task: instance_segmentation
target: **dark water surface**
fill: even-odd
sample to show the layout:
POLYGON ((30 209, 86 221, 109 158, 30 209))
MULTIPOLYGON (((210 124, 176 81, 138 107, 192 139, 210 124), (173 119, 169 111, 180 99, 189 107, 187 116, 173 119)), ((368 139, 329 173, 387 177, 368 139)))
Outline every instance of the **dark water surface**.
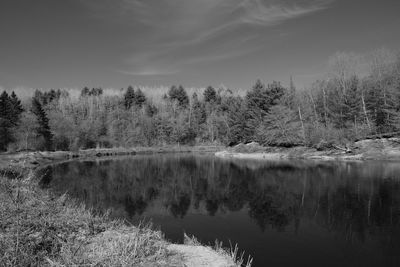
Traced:
POLYGON ((254 266, 400 266, 400 162, 373 162, 357 163, 335 162, 268 162, 222 160, 209 155, 181 154, 177 155, 150 155, 106 160, 64 163, 42 170, 43 178, 40 184, 61 193, 66 192, 90 206, 100 210, 111 209, 112 216, 123 218, 135 223, 144 218, 152 220, 155 226, 160 227, 168 239, 175 242, 183 242, 183 232, 194 235, 203 243, 213 244, 216 238, 226 245, 238 243, 239 247, 254 257, 254 266))

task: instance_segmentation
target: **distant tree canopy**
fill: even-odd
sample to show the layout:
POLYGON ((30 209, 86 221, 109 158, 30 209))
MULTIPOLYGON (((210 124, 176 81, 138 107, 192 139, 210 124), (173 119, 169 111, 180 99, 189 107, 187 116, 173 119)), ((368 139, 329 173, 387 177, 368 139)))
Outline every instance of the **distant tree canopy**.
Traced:
MULTIPOLYGON (((64 90, 35 91, 32 101, 23 104, 13 91, 10 95, 4 90, 0 95, 0 150, 39 149, 50 149, 70 150, 103 147, 161 146, 171 144, 221 144, 230 145, 255 141, 264 145, 285 146, 301 145, 316 146, 321 142, 345 143, 370 136, 381 135, 393 135, 400 131, 400 60, 397 55, 385 50, 378 50, 373 53, 370 63, 370 72, 364 77, 357 75, 352 54, 340 53, 333 56, 329 62, 330 70, 326 80, 317 81, 309 88, 297 91, 294 80, 290 77, 289 88, 284 87, 280 82, 265 83, 259 79, 245 94, 235 94, 227 88, 215 88, 211 86, 200 92, 187 90, 182 86, 172 86, 157 99, 151 92, 143 92, 141 88, 130 86, 120 94, 103 94, 103 88, 83 88, 78 96, 72 96, 64 90)), ((212 202, 208 204, 212 211, 212 202)))
POLYGON ((205 89, 204 94, 204 101, 207 102, 216 102, 217 100, 217 93, 215 89, 211 86, 209 86, 205 89))
POLYGON ((92 96, 99 96, 103 94, 103 89, 101 88, 95 88, 89 89, 88 87, 84 87, 81 92, 81 96, 83 97, 92 96))
POLYGON ((183 108, 186 108, 189 104, 189 98, 186 91, 183 87, 183 86, 176 87, 174 84, 169 90, 168 93, 169 99, 173 101, 177 101, 178 105, 183 108))
POLYGON ((144 105, 146 101, 146 97, 139 87, 136 91, 136 93, 132 86, 129 86, 126 91, 124 95, 124 104, 126 109, 129 109, 134 106, 140 108, 144 105))
POLYGON ((130 109, 132 106, 134 102, 135 98, 135 92, 132 86, 129 86, 126 91, 124 95, 124 104, 126 109, 130 109))

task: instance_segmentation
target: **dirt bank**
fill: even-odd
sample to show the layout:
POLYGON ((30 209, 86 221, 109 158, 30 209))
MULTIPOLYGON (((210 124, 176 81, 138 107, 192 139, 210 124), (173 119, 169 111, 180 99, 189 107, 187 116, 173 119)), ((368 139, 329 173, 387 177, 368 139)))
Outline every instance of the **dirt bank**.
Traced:
POLYGON ((241 144, 235 147, 214 153, 217 157, 226 158, 251 159, 266 160, 295 159, 335 160, 400 160, 400 138, 385 138, 387 139, 362 140, 349 145, 347 148, 339 147, 332 147, 322 150, 318 150, 314 148, 304 147, 300 146, 291 148, 275 147, 262 147, 255 143, 245 144, 247 145, 241 144))

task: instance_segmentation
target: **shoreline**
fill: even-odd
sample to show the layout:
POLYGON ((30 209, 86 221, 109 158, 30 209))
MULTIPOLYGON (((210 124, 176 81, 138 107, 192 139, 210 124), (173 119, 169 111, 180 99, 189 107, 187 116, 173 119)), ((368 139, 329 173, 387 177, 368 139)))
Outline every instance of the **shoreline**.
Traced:
POLYGON ((173 153, 214 153, 223 149, 222 146, 168 146, 164 147, 149 147, 125 148, 112 148, 90 149, 75 151, 43 151, 7 153, 0 154, 0 170, 9 168, 28 169, 26 170, 35 169, 46 165, 59 163, 74 160, 85 160, 108 157, 119 156, 139 155, 173 153))
POLYGON ((351 144, 352 148, 347 151, 343 149, 334 148, 323 150, 319 150, 312 148, 302 146, 290 148, 274 147, 262 147, 257 144, 252 143, 244 145, 239 145, 235 147, 216 152, 214 156, 221 158, 247 159, 250 160, 288 160, 292 159, 303 160, 350 161, 383 160, 400 161, 400 138, 385 138, 387 139, 363 140, 351 144))
MULTIPOLYGON (((160 231, 153 230, 152 226, 129 226, 124 223, 94 214, 87 208, 77 204, 74 200, 64 196, 58 197, 53 195, 51 190, 39 188, 38 183, 33 174, 34 170, 48 165, 75 160, 87 160, 119 156, 159 154, 164 153, 213 153, 216 157, 249 160, 274 161, 295 159, 299 160, 344 161, 387 160, 400 160, 400 139, 394 138, 375 140, 364 140, 354 143, 349 153, 340 149, 327 149, 320 151, 314 148, 302 147, 285 148, 279 147, 262 147, 255 143, 241 144, 232 148, 217 146, 197 146, 193 147, 179 146, 146 148, 146 147, 127 149, 123 148, 82 150, 74 152, 65 151, 45 152, 25 152, 0 154, 0 170, 2 174, 0 178, 0 201, 5 204, 0 208, 0 214, 7 214, 5 222, 0 221, 1 230, 0 235, 0 261, 4 260, 3 249, 13 250, 13 245, 14 232, 25 232, 32 228, 32 221, 39 215, 38 221, 43 219, 40 214, 44 213, 49 214, 46 219, 53 223, 57 234, 61 233, 64 238, 62 242, 54 241, 60 237, 56 236, 51 242, 56 242, 57 247, 65 247, 69 249, 78 246, 74 251, 83 250, 78 256, 64 255, 57 255, 66 251, 58 249, 55 257, 46 256, 41 263, 49 263, 53 261, 57 264, 74 263, 78 261, 90 261, 101 256, 106 261, 107 257, 103 255, 93 255, 93 247, 100 247, 105 250, 104 254, 113 254, 127 251, 130 240, 143 239, 147 240, 142 249, 154 252, 141 256, 142 265, 151 264, 158 266, 242 266, 243 262, 235 258, 232 253, 221 248, 214 248, 206 246, 185 237, 185 244, 174 244, 166 240, 160 231), (21 191, 25 196, 24 201, 16 210, 13 206, 14 200, 10 201, 7 197, 7 190, 18 195, 21 191), (78 236, 82 240, 68 239, 71 235, 78 236), (14 230, 24 224, 30 228, 14 230), (11 179, 17 175, 21 175, 22 179, 11 179), (21 206, 26 214, 21 215, 21 206), (111 247, 107 246, 110 242, 115 245, 111 247), (69 262, 65 262, 63 258, 68 258, 69 262), (28 218, 21 221, 21 217, 28 218), (15 220, 13 216, 20 219, 15 220)), ((42 238, 47 238, 48 222, 41 222, 35 227, 40 229, 28 235, 28 244, 44 242, 42 238)), ((119 264, 113 261, 111 265, 119 264)), ((251 266, 251 262, 246 265, 251 266)))
MULTIPOLYGON (((133 226, 120 221, 93 214, 91 210, 79 204, 74 200, 65 195, 60 197, 53 194, 51 190, 39 188, 38 183, 33 174, 35 169, 51 164, 72 160, 89 159, 102 157, 162 153, 208 153, 218 151, 220 147, 213 146, 201 147, 174 147, 152 148, 118 149, 94 149, 75 152, 26 152, 0 155, 0 169, 3 173, 0 177, 0 200, 3 204, 0 209, 0 213, 7 219, 0 221, 0 261, 16 265, 23 263, 28 258, 36 260, 39 265, 70 265, 86 263, 92 263, 109 266, 118 265, 127 261, 139 266, 212 266, 219 267, 242 266, 243 262, 229 251, 220 247, 212 247, 200 244, 193 238, 189 238, 185 235, 185 244, 175 244, 166 240, 161 232, 145 225, 133 226), (23 196, 16 200, 8 196, 7 192, 13 192, 12 196, 23 196), (117 259, 111 259, 107 255, 122 255, 117 259), (51 235, 48 232, 49 224, 52 229, 51 235), (13 254, 15 246, 18 250, 13 254), (134 250, 136 254, 132 254, 130 250, 134 250), (49 247, 43 247, 44 242, 49 247), (16 207, 13 203, 19 203, 16 207), (48 214, 44 218, 42 214, 48 214)), ((251 267, 251 262, 246 265, 251 267)))

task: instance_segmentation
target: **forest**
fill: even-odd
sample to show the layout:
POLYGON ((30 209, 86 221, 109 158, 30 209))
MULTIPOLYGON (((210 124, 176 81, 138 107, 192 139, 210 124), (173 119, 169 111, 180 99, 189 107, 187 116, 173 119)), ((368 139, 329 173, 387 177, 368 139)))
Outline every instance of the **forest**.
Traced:
POLYGON ((142 88, 130 86, 119 93, 109 95, 101 88, 83 88, 78 96, 72 95, 70 90, 58 89, 36 90, 29 101, 23 101, 13 92, 3 91, 0 96, 0 151, 45 150, 73 150, 96 148, 180 145, 204 145, 213 144, 230 145, 255 141, 266 146, 293 146, 302 145, 314 147, 332 143, 345 144, 371 136, 388 136, 400 133, 400 58, 398 53, 385 49, 380 49, 375 51, 360 63, 359 56, 351 53, 337 53, 329 58, 329 71, 324 79, 315 81, 310 88, 296 88, 294 81, 290 78, 290 85, 286 88, 276 81, 266 84, 259 79, 247 92, 237 92, 224 87, 216 88, 209 86, 205 90, 190 93, 182 86, 173 86, 156 96, 150 96, 142 88))

